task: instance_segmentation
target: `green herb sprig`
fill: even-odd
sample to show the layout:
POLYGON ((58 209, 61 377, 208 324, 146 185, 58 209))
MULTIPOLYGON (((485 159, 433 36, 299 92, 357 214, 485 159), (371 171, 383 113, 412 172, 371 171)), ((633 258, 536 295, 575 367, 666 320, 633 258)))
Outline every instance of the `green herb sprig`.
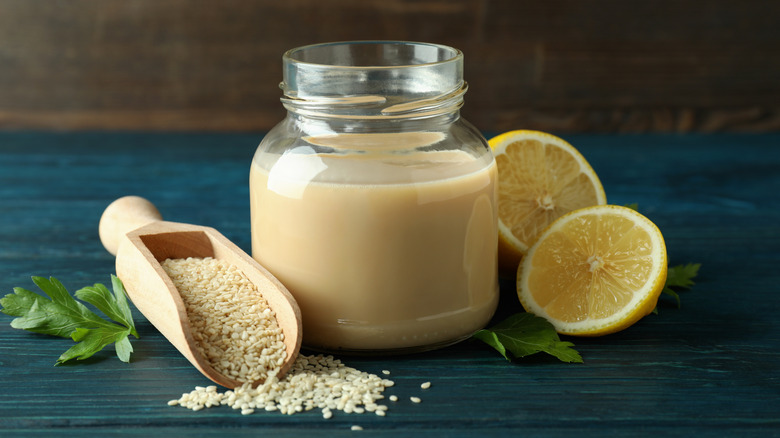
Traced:
POLYGON ((486 343, 495 349, 508 360, 512 360, 510 355, 519 358, 541 352, 551 355, 564 362, 575 362, 580 364, 583 360, 579 353, 573 349, 574 343, 561 341, 553 325, 543 318, 526 312, 521 312, 511 316, 492 327, 478 331, 472 336, 486 343))
MULTIPOLYGON (((545 319, 526 312, 521 312, 511 316, 495 325, 489 328, 477 331, 472 337, 486 343, 495 349, 508 360, 542 352, 553 356, 564 362, 575 363, 583 363, 581 355, 573 348, 575 344, 561 340, 553 325, 545 319)), ((680 297, 672 288, 688 289, 694 285, 694 279, 698 273, 700 263, 669 267, 666 282, 662 293, 672 296, 680 307, 680 297)), ((656 308, 652 313, 658 313, 656 308)))
POLYGON ((1 312, 16 317, 11 323, 11 327, 42 334, 70 338, 76 343, 59 357, 54 365, 60 365, 72 359, 81 360, 88 358, 113 342, 118 358, 124 362, 129 362, 133 349, 129 339, 129 335, 139 338, 135 327, 123 284, 119 278, 111 275, 113 294, 102 284, 82 288, 74 293, 75 297, 94 306, 116 323, 108 321, 91 311, 82 303, 76 300, 56 278, 31 277, 33 281, 49 298, 19 287, 14 288, 14 292, 0 299, 1 312))
MULTIPOLYGON (((690 263, 685 265, 679 265, 668 268, 666 282, 662 294, 667 295, 675 299, 678 308, 681 308, 681 302, 679 294, 675 289, 689 289, 695 284, 693 280, 698 274, 701 263, 690 263)), ((656 308, 653 313, 658 313, 656 308)))

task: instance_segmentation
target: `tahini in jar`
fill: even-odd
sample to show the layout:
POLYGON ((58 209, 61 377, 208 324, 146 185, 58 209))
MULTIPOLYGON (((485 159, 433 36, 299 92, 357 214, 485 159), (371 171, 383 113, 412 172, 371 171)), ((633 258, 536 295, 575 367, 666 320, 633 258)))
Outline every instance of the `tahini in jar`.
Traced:
POLYGON ((459 113, 467 86, 463 79, 463 54, 454 48, 426 43, 372 41, 319 44, 290 50, 284 56, 283 102, 288 116, 267 134, 257 149, 250 170, 252 255, 288 288, 302 309, 304 346, 321 351, 371 354, 418 351, 445 346, 466 338, 489 322, 498 302, 497 245, 496 166, 486 141, 459 113))

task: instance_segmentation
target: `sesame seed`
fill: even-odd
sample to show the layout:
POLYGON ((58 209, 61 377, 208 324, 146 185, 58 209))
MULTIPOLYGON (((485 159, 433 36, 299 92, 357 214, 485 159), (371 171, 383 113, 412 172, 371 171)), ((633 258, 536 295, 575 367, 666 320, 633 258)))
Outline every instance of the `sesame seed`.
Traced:
POLYGON ((389 400, 394 402, 398 401, 398 397, 395 395, 390 395, 389 398, 389 400))
POLYGON ((410 399, 413 403, 421 403, 421 399, 418 397, 411 396, 410 399))
MULTIPOLYGON (((271 371, 276 369, 285 361, 286 349, 284 343, 276 339, 282 332, 267 303, 255 286, 237 267, 218 259, 208 258, 167 259, 161 264, 181 295, 198 350, 217 371, 241 382, 252 382, 265 380, 271 371), (255 333, 260 327, 270 335, 250 342, 249 332, 255 333), (252 307, 257 310, 251 313, 244 310, 252 307), (269 360, 261 362, 261 358, 269 360)), ((196 387, 196 391, 201 391, 204 387, 196 387)), ((211 391, 217 391, 215 386, 211 391)))
POLYGON ((352 425, 351 428, 352 431, 361 431, 364 429, 361 426, 357 425, 352 425))
POLYGON ((279 379, 274 372, 260 385, 255 388, 249 383, 221 393, 214 389, 200 387, 192 392, 183 394, 177 402, 184 407, 198 411, 206 407, 225 405, 238 410, 246 416, 258 408, 290 415, 321 406, 323 418, 332 418, 332 410, 339 410, 349 413, 360 414, 373 411, 380 416, 386 416, 387 406, 376 404, 376 400, 384 398, 382 393, 386 387, 386 381, 377 376, 347 366, 330 356, 316 355, 311 356, 299 355, 291 369, 283 379, 279 379))
POLYGON ((389 370, 382 370, 382 373, 385 375, 389 375, 391 374, 389 370))
POLYGON ((431 386, 431 382, 425 382, 421 384, 421 388, 424 389, 429 389, 431 386))
MULTIPOLYGON (((394 381, 349 367, 330 355, 298 355, 291 368, 283 378, 277 377, 280 365, 285 361, 286 349, 283 343, 284 335, 266 301, 244 274, 234 266, 212 258, 190 258, 186 259, 168 259, 161 264, 182 296, 197 348, 216 370, 243 383, 238 387, 222 392, 215 386, 197 386, 194 390, 168 402, 170 406, 181 406, 194 411, 217 406, 227 406, 247 416, 259 409, 289 415, 320 408, 324 419, 332 418, 333 410, 355 413, 375 412, 379 416, 386 415, 387 406, 375 404, 377 400, 384 398, 383 390, 394 385, 394 381), (252 382, 262 382, 255 389, 252 382)), ((382 374, 389 375, 389 371, 383 370, 382 374)))

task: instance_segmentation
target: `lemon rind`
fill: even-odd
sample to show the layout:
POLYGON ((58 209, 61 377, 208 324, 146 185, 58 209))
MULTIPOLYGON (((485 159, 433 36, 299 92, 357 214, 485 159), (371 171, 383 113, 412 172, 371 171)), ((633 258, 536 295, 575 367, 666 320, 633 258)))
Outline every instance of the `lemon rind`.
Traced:
POLYGON ((523 306, 527 311, 546 318, 553 324, 559 333, 584 336, 596 336, 615 332, 632 325, 653 309, 666 279, 667 254, 664 239, 656 225, 646 217, 629 208, 613 205, 597 205, 576 210, 562 216, 545 229, 519 265, 517 277, 517 284, 518 296, 523 306), (530 294, 525 293, 528 289, 528 278, 524 273, 529 272, 535 251, 539 244, 550 234, 561 228, 570 221, 586 214, 604 214, 606 213, 618 213, 623 216, 631 218, 646 231, 650 237, 654 249, 652 253, 653 263, 653 268, 647 277, 655 281, 649 281, 640 289, 634 293, 634 298, 620 311, 606 318, 588 318, 584 320, 575 322, 565 322, 549 317, 544 309, 535 302, 530 294))
MULTIPOLYGON (((504 153, 508 145, 520 139, 535 139, 556 147, 563 149, 575 157, 581 172, 587 176, 596 190, 596 205, 607 205, 606 191, 597 174, 585 157, 573 145, 561 138, 545 132, 532 130, 512 130, 493 137, 488 141, 495 156, 504 153)), ((526 243, 522 242, 514 235, 509 227, 502 222, 499 217, 498 223, 499 235, 513 251, 519 253, 512 256, 518 259, 526 254, 535 241, 526 243)))

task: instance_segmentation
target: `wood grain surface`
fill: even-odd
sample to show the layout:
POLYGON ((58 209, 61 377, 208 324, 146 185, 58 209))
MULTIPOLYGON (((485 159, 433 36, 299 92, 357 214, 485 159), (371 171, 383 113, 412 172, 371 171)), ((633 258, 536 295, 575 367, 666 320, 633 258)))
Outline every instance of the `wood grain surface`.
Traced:
POLYGON ((617 0, 555 0, 540 2, 505 0, 287 0, 67 0, 0 0, 0 129, 82 130, 86 129, 252 131, 269 129, 284 116, 280 103, 281 57, 285 50, 305 44, 343 40, 388 39, 436 42, 463 49, 470 88, 463 115, 484 131, 529 128, 561 132, 611 132, 768 131, 780 129, 780 3, 758 0, 660 0, 641 2, 617 0))
MULTIPOLYGON (((375 374, 388 369, 396 384, 385 393, 399 395, 385 416, 337 413, 328 421, 317 411, 288 416, 266 411, 244 416, 224 406, 195 412, 165 404, 197 386, 210 383, 134 309, 140 339, 131 341, 135 350, 129 365, 119 361, 109 347, 84 363, 54 367, 54 361, 72 342, 11 329, 9 316, 0 314, 0 436, 259 436, 296 437, 308 434, 349 435, 351 425, 360 424, 370 436, 440 436, 463 437, 513 436, 674 437, 780 437, 780 318, 780 270, 780 135, 578 135, 563 136, 580 150, 600 176, 611 204, 635 203, 664 233, 672 265, 698 261, 703 264, 693 290, 681 292, 682 307, 663 299, 657 315, 650 315, 626 331, 600 338, 570 339, 583 357, 584 364, 565 364, 542 356, 508 362, 486 346, 471 341, 433 352, 411 356, 379 358, 342 358, 346 364, 375 374), (411 395, 423 398, 420 404, 410 402, 411 395), (426 381, 433 382, 429 390, 419 388, 426 381)), ((136 194, 152 200, 168 220, 213 226, 246 251, 250 250, 248 179, 249 163, 262 134, 30 133, 0 133, 0 295, 19 287, 35 290, 30 275, 56 276, 72 291, 89 284, 110 282, 115 260, 100 244, 97 221, 108 203, 125 194, 136 194)), ((503 282, 498 319, 520 310, 512 282, 503 282)))

